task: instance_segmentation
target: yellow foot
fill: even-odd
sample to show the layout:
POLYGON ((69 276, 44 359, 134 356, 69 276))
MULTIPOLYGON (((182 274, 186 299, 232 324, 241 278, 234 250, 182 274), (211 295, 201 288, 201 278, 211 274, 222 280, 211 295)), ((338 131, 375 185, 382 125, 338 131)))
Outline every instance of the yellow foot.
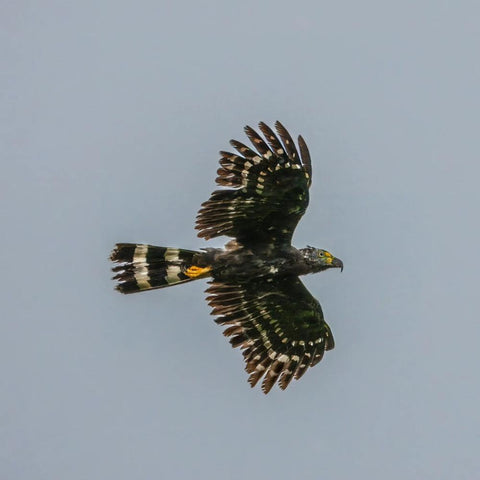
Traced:
POLYGON ((206 276, 211 271, 211 267, 203 267, 191 266, 184 272, 188 277, 193 278, 197 278, 201 276, 206 276))

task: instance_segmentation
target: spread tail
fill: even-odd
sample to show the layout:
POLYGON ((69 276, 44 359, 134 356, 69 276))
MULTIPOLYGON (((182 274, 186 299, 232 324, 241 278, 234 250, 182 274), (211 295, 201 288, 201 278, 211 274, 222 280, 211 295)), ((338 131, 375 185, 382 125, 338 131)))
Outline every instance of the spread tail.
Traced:
POLYGON ((116 264, 111 270, 117 274, 112 279, 119 281, 115 287, 118 291, 125 294, 161 288, 209 276, 210 267, 202 262, 203 256, 202 252, 166 247, 159 247, 150 245, 121 243, 115 246, 110 258, 116 264))

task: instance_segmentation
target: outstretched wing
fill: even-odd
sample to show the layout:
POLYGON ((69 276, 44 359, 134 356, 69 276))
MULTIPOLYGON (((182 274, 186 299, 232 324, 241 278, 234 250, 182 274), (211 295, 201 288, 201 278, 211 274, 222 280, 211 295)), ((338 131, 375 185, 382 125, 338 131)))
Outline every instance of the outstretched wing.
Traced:
POLYGON ((207 239, 223 235, 234 237, 245 246, 252 246, 260 243, 275 244, 290 244, 295 227, 308 206, 309 197, 308 190, 311 183, 311 162, 308 149, 302 137, 298 137, 300 156, 290 135, 278 120, 275 124, 277 135, 265 124, 260 122, 259 127, 265 137, 266 141, 254 130, 248 126, 244 129, 256 151, 233 139, 230 143, 239 154, 221 151, 221 166, 218 170, 217 183, 230 189, 214 191, 208 201, 203 203, 198 215, 196 227, 199 231, 198 236, 207 239))
POLYGON ((210 295, 206 298, 213 309, 212 314, 220 316, 215 320, 218 324, 228 326, 223 333, 228 336, 233 347, 241 347, 246 363, 246 371, 250 374, 249 381, 252 387, 263 377, 262 390, 267 394, 277 381, 281 389, 285 389, 293 378, 298 379, 303 375, 308 367, 316 365, 322 358, 325 351, 334 348, 334 340, 330 328, 324 320, 320 304, 309 292, 297 276, 280 278, 254 280, 244 284, 228 284, 213 281, 207 291, 210 295))

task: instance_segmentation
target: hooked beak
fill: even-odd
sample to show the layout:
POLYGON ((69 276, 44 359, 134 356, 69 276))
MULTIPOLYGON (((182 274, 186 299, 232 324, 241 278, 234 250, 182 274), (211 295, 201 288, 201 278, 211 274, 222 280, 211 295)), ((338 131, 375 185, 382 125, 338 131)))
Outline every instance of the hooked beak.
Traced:
POLYGON ((332 261, 331 266, 333 268, 340 268, 342 272, 343 270, 343 263, 340 259, 336 258, 335 257, 332 261))

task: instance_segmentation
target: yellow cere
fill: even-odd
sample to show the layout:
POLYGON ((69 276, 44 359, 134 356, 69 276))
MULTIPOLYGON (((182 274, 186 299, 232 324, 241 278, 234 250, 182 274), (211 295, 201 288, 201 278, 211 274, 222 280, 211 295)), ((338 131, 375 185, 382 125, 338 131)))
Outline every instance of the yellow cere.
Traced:
POLYGON ((333 258, 334 258, 332 254, 327 251, 324 251, 324 255, 326 258, 326 262, 329 264, 331 264, 333 260, 333 258))
POLYGON ((203 267, 205 268, 195 266, 191 266, 184 272, 188 277, 193 278, 197 278, 201 276, 201 275, 205 275, 209 273, 211 271, 211 267, 203 267))

